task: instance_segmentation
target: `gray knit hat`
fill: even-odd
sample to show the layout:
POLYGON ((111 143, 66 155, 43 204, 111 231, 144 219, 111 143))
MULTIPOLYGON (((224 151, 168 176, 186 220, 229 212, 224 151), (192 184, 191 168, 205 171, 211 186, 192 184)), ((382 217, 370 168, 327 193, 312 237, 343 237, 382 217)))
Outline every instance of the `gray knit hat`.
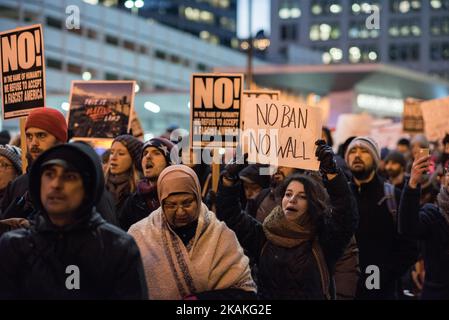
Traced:
POLYGON ((377 166, 380 161, 380 153, 378 145, 376 141, 369 137, 365 136, 360 136, 352 140, 348 147, 346 151, 345 157, 345 161, 349 164, 348 159, 349 152, 354 148, 357 147, 362 147, 368 150, 372 157, 376 165, 377 166))
POLYGON ((18 174, 21 176, 22 172, 21 149, 15 146, 6 144, 4 145, 0 145, 0 155, 1 155, 7 158, 7 159, 11 161, 18 174))

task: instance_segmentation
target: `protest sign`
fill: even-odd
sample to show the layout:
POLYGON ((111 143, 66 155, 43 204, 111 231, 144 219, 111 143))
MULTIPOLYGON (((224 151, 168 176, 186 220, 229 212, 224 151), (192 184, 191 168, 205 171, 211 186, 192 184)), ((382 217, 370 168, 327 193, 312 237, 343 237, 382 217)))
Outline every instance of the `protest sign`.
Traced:
POLYGON ((286 101, 280 101, 265 99, 245 99, 246 108, 256 111, 244 119, 246 128, 242 135, 242 140, 247 147, 246 152, 248 152, 248 161, 253 162, 313 170, 318 170, 319 164, 315 155, 316 146, 315 141, 321 138, 322 123, 321 112, 320 108, 310 107, 286 101))
POLYGON ((45 65, 43 35, 41 25, 33 25, 26 27, 19 28, 0 33, 1 82, 2 84, 2 103, 3 119, 9 119, 28 115, 31 110, 35 108, 45 107, 45 65))
POLYGON ((141 141, 145 140, 144 139, 144 132, 139 119, 136 112, 135 111, 133 107, 131 114, 131 120, 130 118, 131 126, 130 124, 132 135, 141 141))
POLYGON ((395 150, 398 142, 401 138, 405 138, 409 139, 411 135, 403 132, 403 124, 400 122, 395 123, 390 119, 376 119, 372 123, 371 133, 368 135, 372 138, 378 143, 379 148, 385 147, 391 150, 395 150))
POLYGON ((134 91, 135 81, 72 81, 68 127, 72 131, 74 140, 80 138, 87 139, 112 139, 119 135, 128 133, 129 129, 134 99, 134 91))
POLYGON ((279 100, 280 98, 280 91, 278 90, 267 90, 261 89, 259 90, 244 90, 243 93, 244 98, 257 98, 262 99, 279 100))
POLYGON ((360 114, 341 114, 338 116, 334 138, 334 144, 336 148, 341 144, 345 142, 346 139, 352 136, 369 136, 371 132, 373 119, 372 116, 366 113, 362 113, 360 114))
POLYGON ((240 124, 240 113, 242 96, 243 80, 243 74, 192 74, 191 81, 191 125, 191 146, 194 148, 204 148, 237 147, 240 124))
POLYGON ((432 141, 442 140, 447 133, 449 133, 449 96, 441 99, 436 99, 422 102, 421 105, 422 114, 423 114, 425 134, 428 139, 432 141))
POLYGON ((424 122, 420 104, 423 101, 409 98, 405 100, 402 120, 403 124, 403 131, 410 133, 423 133, 424 129, 424 122))

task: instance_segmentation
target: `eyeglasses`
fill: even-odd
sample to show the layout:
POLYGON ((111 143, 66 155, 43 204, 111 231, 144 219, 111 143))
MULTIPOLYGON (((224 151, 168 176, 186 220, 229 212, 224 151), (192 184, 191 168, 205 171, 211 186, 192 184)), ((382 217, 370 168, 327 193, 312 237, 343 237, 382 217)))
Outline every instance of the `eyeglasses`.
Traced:
POLYGON ((166 211, 172 212, 176 212, 177 211, 179 207, 184 210, 192 208, 193 205, 195 201, 195 199, 184 200, 181 204, 176 204, 168 202, 165 202, 163 205, 163 209, 166 211))
POLYGON ((0 162, 0 170, 5 170, 11 167, 13 167, 13 165, 2 162, 0 162))

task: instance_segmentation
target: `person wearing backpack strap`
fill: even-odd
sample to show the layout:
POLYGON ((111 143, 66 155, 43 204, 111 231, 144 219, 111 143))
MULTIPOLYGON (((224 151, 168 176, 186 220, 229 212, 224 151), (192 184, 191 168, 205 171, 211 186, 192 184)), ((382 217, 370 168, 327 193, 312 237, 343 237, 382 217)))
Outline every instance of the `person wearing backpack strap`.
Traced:
POLYGON ((380 160, 379 148, 374 140, 368 137, 356 137, 347 148, 345 158, 353 175, 350 185, 357 201, 360 217, 359 226, 355 233, 356 239, 359 249, 359 255, 361 274, 357 290, 356 299, 397 299, 397 287, 401 277, 417 260, 418 252, 417 243, 400 235, 397 231, 396 211, 400 196, 400 191, 387 184, 376 171, 380 160))

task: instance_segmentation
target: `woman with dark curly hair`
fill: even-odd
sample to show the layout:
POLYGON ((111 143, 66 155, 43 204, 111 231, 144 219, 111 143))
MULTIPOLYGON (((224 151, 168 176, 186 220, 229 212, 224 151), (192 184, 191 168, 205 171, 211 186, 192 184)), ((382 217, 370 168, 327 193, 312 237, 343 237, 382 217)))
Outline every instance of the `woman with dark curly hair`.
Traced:
POLYGON ((217 195, 217 217, 223 220, 236 234, 240 243, 257 265, 258 292, 262 299, 331 299, 335 297, 335 290, 332 279, 335 264, 343 253, 357 225, 358 217, 355 201, 342 172, 337 168, 331 147, 326 145, 323 141, 317 141, 316 155, 319 159, 323 183, 308 175, 294 175, 285 180, 282 204, 274 209, 262 224, 241 210, 237 191, 239 187, 236 179, 225 172, 217 195))

